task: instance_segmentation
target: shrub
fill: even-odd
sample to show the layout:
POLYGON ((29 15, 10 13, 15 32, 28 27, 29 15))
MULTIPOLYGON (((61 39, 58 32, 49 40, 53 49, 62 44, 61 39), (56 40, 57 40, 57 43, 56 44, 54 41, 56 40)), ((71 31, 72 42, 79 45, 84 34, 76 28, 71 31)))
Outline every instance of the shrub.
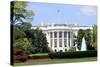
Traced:
POLYGON ((31 58, 48 58, 48 54, 34 54, 29 56, 33 57, 31 58))
POLYGON ((76 52, 76 47, 72 47, 67 51, 70 52, 76 52))
POLYGON ((56 58, 66 58, 67 54, 64 52, 53 52, 48 54, 51 59, 56 58))
POLYGON ((20 62, 25 62, 28 58, 28 56, 26 55, 18 55, 16 59, 17 60, 22 61, 20 62))
POLYGON ((18 48, 14 48, 14 55, 20 55, 24 53, 23 50, 22 50, 18 48))
POLYGON ((92 50, 90 51, 83 51, 71 52, 53 52, 48 54, 51 59, 56 58, 75 58, 88 57, 96 57, 97 55, 97 51, 96 50, 92 50))
POLYGON ((25 54, 24 55, 24 51, 18 48, 14 48, 14 55, 13 53, 14 58, 12 59, 14 59, 14 63, 23 62, 24 62, 31 58, 31 57, 25 54))

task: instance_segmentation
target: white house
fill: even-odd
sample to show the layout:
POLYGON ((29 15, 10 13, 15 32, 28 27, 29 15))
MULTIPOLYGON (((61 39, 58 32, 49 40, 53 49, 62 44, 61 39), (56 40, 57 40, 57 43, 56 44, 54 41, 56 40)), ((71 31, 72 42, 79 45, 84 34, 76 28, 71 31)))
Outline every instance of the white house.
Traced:
POLYGON ((46 36, 46 37, 49 44, 48 45, 48 46, 51 50, 56 52, 59 51, 63 51, 64 52, 68 50, 75 45, 73 43, 74 37, 72 36, 76 35, 77 37, 77 33, 79 29, 84 29, 82 30, 88 29, 92 29, 92 26, 80 26, 76 24, 53 24, 51 25, 43 24, 41 25, 33 26, 32 29, 34 29, 38 28, 44 31, 42 32, 47 35, 46 36))

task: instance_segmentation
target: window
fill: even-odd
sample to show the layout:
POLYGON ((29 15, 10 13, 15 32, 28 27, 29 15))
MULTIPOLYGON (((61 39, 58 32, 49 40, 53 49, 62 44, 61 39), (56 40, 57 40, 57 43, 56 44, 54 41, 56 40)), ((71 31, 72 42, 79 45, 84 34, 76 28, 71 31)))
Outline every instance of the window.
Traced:
POLYGON ((68 42, 69 48, 70 46, 70 40, 69 38, 68 42))
POLYGON ((54 47, 57 47, 57 39, 54 39, 54 47))
POLYGON ((64 46, 67 47, 67 39, 64 39, 64 46))
POLYGON ((62 32, 59 32, 59 38, 63 37, 62 36, 62 32))
POLYGON ((54 32, 54 38, 57 38, 57 32, 54 32))
POLYGON ((62 47, 62 39, 59 39, 59 47, 62 47))
POLYGON ((65 53, 67 50, 68 49, 65 49, 65 53))
POLYGON ((68 32, 68 39, 70 39, 70 32, 68 32))
POLYGON ((68 32, 68 44, 70 47, 70 32, 68 32))
POLYGON ((68 37, 67 36, 67 32, 64 32, 64 38, 68 37))
POLYGON ((55 51, 56 52, 57 52, 56 48, 55 51))
POLYGON ((52 38, 52 32, 50 32, 50 38, 52 38))
POLYGON ((62 50, 59 51, 62 52, 62 50))

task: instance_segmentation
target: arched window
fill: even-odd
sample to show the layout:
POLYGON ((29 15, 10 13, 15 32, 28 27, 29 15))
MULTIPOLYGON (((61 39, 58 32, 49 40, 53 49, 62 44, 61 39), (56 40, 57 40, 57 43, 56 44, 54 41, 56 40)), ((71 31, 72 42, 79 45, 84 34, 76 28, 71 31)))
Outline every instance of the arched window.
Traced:
POLYGON ((52 38, 52 32, 50 32, 50 38, 52 38))
POLYGON ((65 53, 67 50, 68 49, 65 49, 65 53))
POLYGON ((67 47, 67 39, 64 39, 64 46, 67 47))
POLYGON ((65 30, 64 35, 65 39, 67 36, 67 32, 65 30))
POLYGON ((59 51, 62 52, 62 50, 59 51))
POLYGON ((55 51, 56 52, 57 52, 56 48, 55 51))
POLYGON ((60 30, 59 34, 59 38, 62 38, 62 32, 60 30))

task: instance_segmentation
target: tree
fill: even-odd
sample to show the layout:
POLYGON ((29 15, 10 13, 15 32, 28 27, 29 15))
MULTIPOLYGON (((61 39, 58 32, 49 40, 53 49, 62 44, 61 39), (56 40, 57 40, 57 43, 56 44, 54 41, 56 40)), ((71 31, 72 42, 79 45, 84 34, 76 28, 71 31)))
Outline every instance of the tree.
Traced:
POLYGON ((92 45, 96 50, 97 48, 97 26, 95 25, 93 26, 92 37, 93 35, 92 40, 92 45))
MULTIPOLYGON (((11 37, 11 39, 13 44, 11 45, 13 47, 17 46, 17 45, 15 45, 16 44, 18 43, 18 45, 20 45, 20 47, 22 47, 23 50, 24 47, 22 47, 23 45, 20 44, 23 44, 25 40, 28 42, 28 41, 31 42, 26 38, 26 33, 24 31, 28 29, 31 27, 31 24, 30 23, 28 23, 28 20, 32 20, 33 19, 34 14, 32 10, 27 9, 27 4, 29 3, 24 1, 13 1, 11 2, 11 13, 10 14, 11 14, 11 32, 14 32, 10 34, 14 37, 11 37), (26 23, 27 22, 27 23, 26 23), (18 41, 19 41, 19 42, 18 41), (23 42, 23 43, 22 42, 23 42), (13 45, 14 45, 14 46, 13 45)), ((27 42, 26 45, 27 45, 27 42)))
MULTIPOLYGON (((31 10, 29 10, 25 7, 27 7, 27 3, 29 2, 19 1, 12 1, 10 5, 11 6, 10 10, 11 10, 10 16, 11 15, 10 19, 11 23, 10 26, 11 32, 10 36, 11 34, 11 54, 13 54, 13 48, 17 47, 18 48, 25 50, 25 53, 28 49, 29 48, 31 47, 31 41, 26 38, 26 35, 24 31, 26 28, 28 28, 29 25, 27 25, 27 27, 21 27, 24 29, 19 28, 22 26, 17 27, 19 26, 16 24, 29 22, 29 20, 32 20, 34 15, 33 11, 31 10)), ((11 61, 11 65, 13 65, 13 61, 11 61)), ((13 58, 15 57, 11 55, 12 59, 13 58)))
POLYGON ((34 13, 30 10, 26 9, 27 3, 28 2, 22 1, 12 1, 11 4, 11 24, 14 25, 16 25, 14 24, 19 22, 17 21, 22 22, 28 22, 26 21, 24 20, 31 19, 32 19, 34 15, 34 13))
POLYGON ((25 30, 26 36, 32 43, 32 45, 30 49, 29 49, 31 53, 37 53, 38 51, 37 52, 38 49, 35 45, 36 42, 35 41, 36 37, 34 35, 34 29, 27 29, 29 30, 25 30))
MULTIPOLYGON (((14 38, 13 42, 14 40, 13 45, 14 48, 19 48, 25 51, 25 53, 28 52, 30 52, 30 48, 32 47, 32 40, 27 37, 26 31, 31 30, 31 26, 33 26, 29 23, 22 23, 20 24, 16 24, 14 28, 13 35, 13 40, 14 38)), ((31 48, 34 49, 34 48, 35 47, 31 48)), ((30 33, 33 34, 35 33, 30 33)), ((32 37, 31 35, 30 37, 32 37)), ((30 34, 29 33, 29 35, 30 35, 30 34)))
POLYGON ((38 29, 31 29, 24 32, 27 34, 27 38, 31 40, 32 42, 32 49, 30 50, 34 50, 30 52, 35 53, 44 53, 49 51, 47 39, 46 41, 46 35, 41 31, 43 30, 41 30, 37 28, 38 29))
POLYGON ((19 38, 21 39, 17 39, 14 44, 15 49, 16 48, 19 48, 24 50, 24 52, 27 52, 30 47, 31 49, 31 41, 30 41, 26 38, 19 38))
POLYGON ((21 24, 16 24, 16 28, 17 27, 21 30, 25 32, 26 31, 31 29, 32 25, 31 23, 19 23, 21 24))
POLYGON ((77 39, 78 48, 80 49, 81 47, 82 39, 84 36, 84 30, 80 29, 78 32, 77 39))
POLYGON ((92 31, 90 29, 86 29, 85 32, 85 36, 84 34, 85 38, 87 47, 87 50, 93 50, 95 48, 93 48, 91 43, 92 37, 92 31))
POLYGON ((38 28, 34 30, 34 35, 35 39, 34 42, 35 40, 34 44, 36 48, 37 47, 38 48, 38 52, 43 53, 48 52, 49 51, 48 47, 48 43, 46 39, 46 36, 43 32, 42 34, 42 30, 39 30, 38 28))
POLYGON ((23 32, 25 31, 20 30, 19 27, 15 26, 14 28, 13 35, 13 39, 16 40, 20 38, 23 38, 27 35, 23 32))

